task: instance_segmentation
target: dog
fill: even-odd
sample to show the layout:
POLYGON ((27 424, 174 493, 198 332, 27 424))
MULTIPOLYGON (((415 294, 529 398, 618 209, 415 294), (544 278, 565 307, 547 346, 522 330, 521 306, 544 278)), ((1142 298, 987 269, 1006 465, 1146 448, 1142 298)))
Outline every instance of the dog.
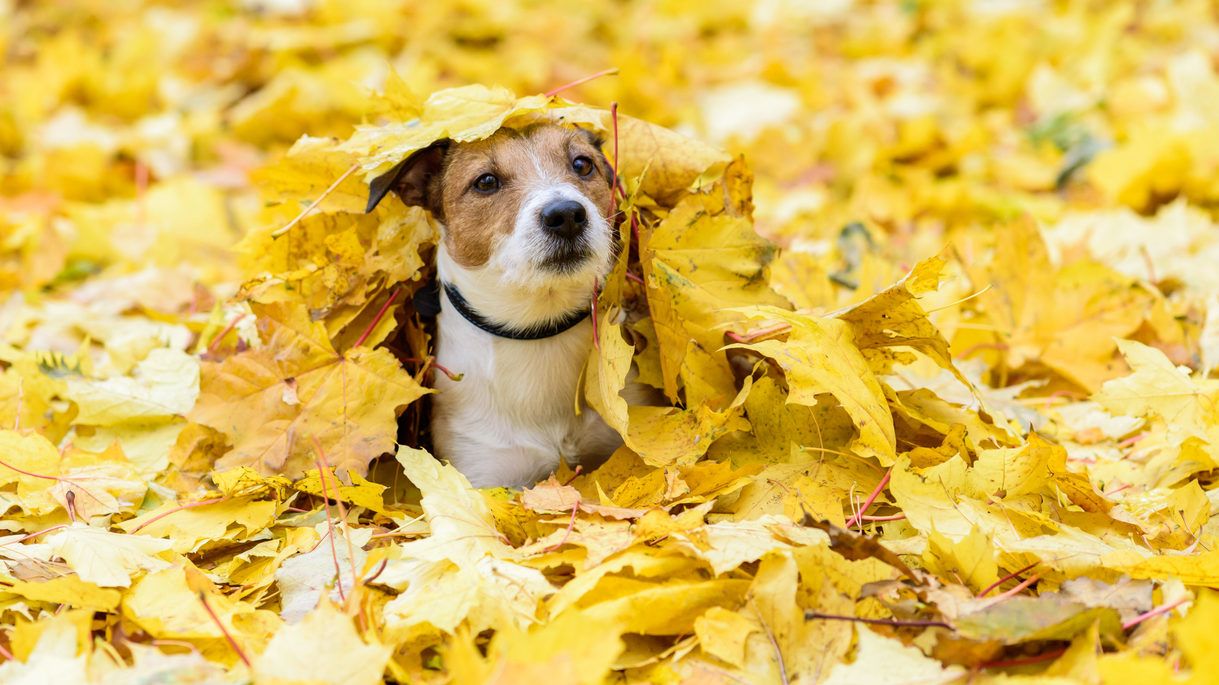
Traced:
POLYGON ((555 470, 562 459, 588 468, 599 464, 622 443, 619 435, 588 407, 577 413, 579 380, 592 345, 593 327, 590 311, 596 288, 613 267, 617 238, 609 213, 615 180, 597 137, 583 129, 545 123, 518 130, 504 128, 485 140, 461 143, 442 141, 417 152, 370 183, 369 212, 392 190, 407 204, 426 208, 438 220, 442 231, 436 259, 440 301, 435 356, 438 363, 461 377, 460 381, 437 375, 430 428, 436 454, 452 463, 476 487, 529 487, 555 470))

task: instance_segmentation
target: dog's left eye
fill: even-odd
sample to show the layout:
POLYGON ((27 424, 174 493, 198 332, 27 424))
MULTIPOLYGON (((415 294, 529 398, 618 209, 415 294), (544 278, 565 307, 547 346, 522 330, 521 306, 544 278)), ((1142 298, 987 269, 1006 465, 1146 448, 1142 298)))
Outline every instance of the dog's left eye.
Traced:
POLYGON ((577 156, 572 162, 572 168, 580 177, 587 177, 594 171, 595 167, 591 159, 586 156, 577 156))
POLYGON ((474 179, 473 188, 480 193, 487 194, 493 193, 499 189, 501 184, 499 179, 496 175, 489 173, 485 173, 474 179))

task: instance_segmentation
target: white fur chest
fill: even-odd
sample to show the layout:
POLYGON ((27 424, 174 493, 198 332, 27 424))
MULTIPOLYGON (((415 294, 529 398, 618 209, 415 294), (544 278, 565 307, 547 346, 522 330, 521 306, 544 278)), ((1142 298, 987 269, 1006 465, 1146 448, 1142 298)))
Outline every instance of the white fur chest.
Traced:
POLYGON ((437 359, 445 367, 463 378, 457 382, 439 374, 433 404, 433 433, 438 453, 455 464, 475 486, 506 483, 529 485, 557 467, 561 455, 576 460, 582 422, 576 414, 575 391, 591 339, 591 324, 586 321, 550 339, 523 341, 495 337, 474 327, 450 308, 439 316, 439 339, 437 359))
MULTIPOLYGON (((494 336, 474 326, 454 309, 445 294, 438 319, 437 362, 463 378, 458 382, 438 373, 433 404, 432 432, 437 454, 453 463, 476 487, 507 484, 518 486, 530 485, 556 468, 561 457, 575 463, 589 456, 602 457, 612 450, 619 438, 588 408, 576 414, 578 380, 591 349, 592 321, 587 319, 561 334, 537 340, 516 340, 494 336)), ((461 280, 468 280, 469 273, 453 276, 464 295, 461 280)), ((480 290, 485 302, 487 291, 468 281, 466 287, 480 290)), ((504 309, 520 302, 502 302, 504 309)))

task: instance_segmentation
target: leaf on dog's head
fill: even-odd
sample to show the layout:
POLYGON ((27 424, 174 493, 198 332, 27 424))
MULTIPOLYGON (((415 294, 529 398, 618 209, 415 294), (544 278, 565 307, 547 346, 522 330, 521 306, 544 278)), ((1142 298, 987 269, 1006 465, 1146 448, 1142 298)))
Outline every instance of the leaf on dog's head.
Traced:
POLYGON ((412 153, 442 139, 464 142, 479 140, 490 136, 502 127, 507 119, 514 114, 540 110, 547 106, 550 99, 543 96, 532 96, 518 99, 511 91, 500 87, 489 87, 477 84, 437 91, 427 98, 418 117, 409 121, 393 122, 379 126, 360 126, 348 140, 339 146, 338 150, 357 155, 367 181, 406 158, 412 153))

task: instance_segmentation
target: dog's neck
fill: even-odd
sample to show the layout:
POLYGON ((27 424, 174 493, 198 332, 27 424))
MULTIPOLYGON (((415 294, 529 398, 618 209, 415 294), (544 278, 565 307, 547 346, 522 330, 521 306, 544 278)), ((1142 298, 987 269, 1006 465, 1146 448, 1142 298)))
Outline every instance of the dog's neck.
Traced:
POLYGON ((437 268, 440 281, 454 287, 465 300, 469 307, 493 324, 516 330, 524 330, 547 326, 568 319, 575 312, 587 310, 591 302, 595 285, 593 279, 556 279, 543 285, 517 282, 504 277, 488 267, 468 268, 456 263, 449 254, 442 241, 437 252, 437 268))

